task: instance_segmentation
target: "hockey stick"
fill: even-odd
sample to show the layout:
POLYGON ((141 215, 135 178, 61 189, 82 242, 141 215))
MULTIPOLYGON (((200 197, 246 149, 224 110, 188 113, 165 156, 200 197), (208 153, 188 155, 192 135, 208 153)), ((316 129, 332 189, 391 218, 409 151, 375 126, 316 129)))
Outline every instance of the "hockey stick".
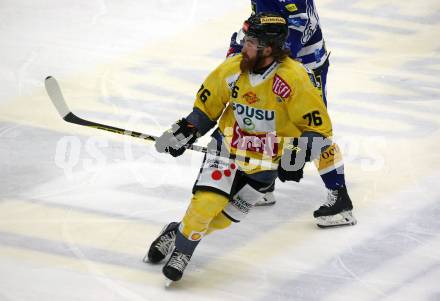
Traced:
MULTIPOLYGON (((60 87, 56 79, 52 76, 48 76, 45 80, 45 87, 49 97, 60 115, 66 122, 97 129, 119 134, 131 136, 136 138, 140 138, 149 141, 155 141, 158 137, 156 136, 130 130, 120 128, 95 122, 84 119, 79 117, 72 112, 68 107, 65 100, 60 87)), ((207 153, 208 151, 206 147, 195 145, 187 146, 185 148, 204 153, 207 153)))
MULTIPOLYGON (((139 132, 116 127, 103 124, 87 120, 79 117, 70 110, 67 105, 57 80, 53 76, 48 76, 45 80, 45 87, 49 97, 63 120, 70 123, 93 128, 119 134, 125 135, 150 141, 154 141, 159 137, 139 132)), ((195 145, 185 145, 186 148, 197 152, 208 153, 218 156, 222 156, 221 152, 208 150, 206 147, 195 145)), ((224 155, 223 157, 248 163, 253 159, 249 157, 244 157, 233 154, 229 154, 228 156, 224 155)))

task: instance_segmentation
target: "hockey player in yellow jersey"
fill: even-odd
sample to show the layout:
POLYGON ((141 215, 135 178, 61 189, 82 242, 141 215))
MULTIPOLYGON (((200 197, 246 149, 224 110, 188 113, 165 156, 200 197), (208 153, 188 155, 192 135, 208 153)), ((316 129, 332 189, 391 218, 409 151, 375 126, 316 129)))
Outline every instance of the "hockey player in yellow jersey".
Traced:
POLYGON ((289 52, 283 47, 289 31, 285 19, 279 15, 272 13, 260 13, 250 17, 244 24, 245 41, 242 53, 221 63, 205 80, 197 93, 193 111, 186 117, 178 121, 158 138, 155 144, 157 151, 177 156, 182 155, 187 146, 216 126, 199 174, 193 188, 193 196, 186 212, 181 221, 169 223, 152 243, 143 261, 158 263, 171 253, 162 271, 169 280, 175 281, 180 280, 193 252, 204 236, 243 220, 270 187, 278 176, 283 181, 299 181, 305 163, 315 159, 325 152, 329 154, 328 165, 334 164, 337 159, 337 152, 332 151, 332 125, 313 76, 302 64, 288 57, 289 52), (248 157, 259 163, 243 162, 239 159, 229 159, 233 156, 248 157))

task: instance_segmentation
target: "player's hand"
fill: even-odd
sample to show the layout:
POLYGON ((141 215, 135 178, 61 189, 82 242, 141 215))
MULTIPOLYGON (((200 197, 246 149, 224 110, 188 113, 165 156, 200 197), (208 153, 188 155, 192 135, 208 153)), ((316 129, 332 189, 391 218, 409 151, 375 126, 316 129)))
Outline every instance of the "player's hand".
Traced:
POLYGON ((199 135, 196 127, 190 123, 184 118, 173 124, 171 128, 163 133, 161 136, 156 139, 155 146, 156 150, 160 153, 168 153, 174 157, 182 155, 185 151, 187 147, 191 145, 195 142, 199 135))
POLYGON ((231 37, 230 44, 228 51, 226 55, 227 58, 231 57, 240 53, 243 47, 243 46, 240 41, 239 42, 237 38, 238 34, 237 32, 234 32, 231 37))

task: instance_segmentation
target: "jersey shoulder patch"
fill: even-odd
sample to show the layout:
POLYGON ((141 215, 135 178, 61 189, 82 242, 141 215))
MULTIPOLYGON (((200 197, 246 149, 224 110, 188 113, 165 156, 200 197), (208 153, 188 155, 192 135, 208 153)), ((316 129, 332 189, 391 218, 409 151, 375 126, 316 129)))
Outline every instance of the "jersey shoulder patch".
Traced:
POLYGON ((272 89, 274 93, 275 94, 283 98, 286 98, 290 96, 292 90, 291 89, 291 88, 287 82, 277 74, 275 74, 273 82, 272 89))
POLYGON ((285 9, 290 12, 294 12, 298 10, 297 5, 293 3, 292 3, 285 5, 285 9))

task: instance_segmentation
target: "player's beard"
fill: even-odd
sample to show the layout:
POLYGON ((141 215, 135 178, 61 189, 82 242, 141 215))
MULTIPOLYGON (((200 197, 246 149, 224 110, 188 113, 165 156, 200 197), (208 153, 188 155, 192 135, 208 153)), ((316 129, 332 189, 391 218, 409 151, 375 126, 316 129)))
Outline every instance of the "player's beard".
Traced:
POLYGON ((242 59, 240 63, 240 68, 243 73, 251 71, 251 72, 255 70, 256 67, 258 67, 258 64, 261 60, 260 56, 258 54, 253 58, 252 59, 244 53, 242 53, 242 59))

